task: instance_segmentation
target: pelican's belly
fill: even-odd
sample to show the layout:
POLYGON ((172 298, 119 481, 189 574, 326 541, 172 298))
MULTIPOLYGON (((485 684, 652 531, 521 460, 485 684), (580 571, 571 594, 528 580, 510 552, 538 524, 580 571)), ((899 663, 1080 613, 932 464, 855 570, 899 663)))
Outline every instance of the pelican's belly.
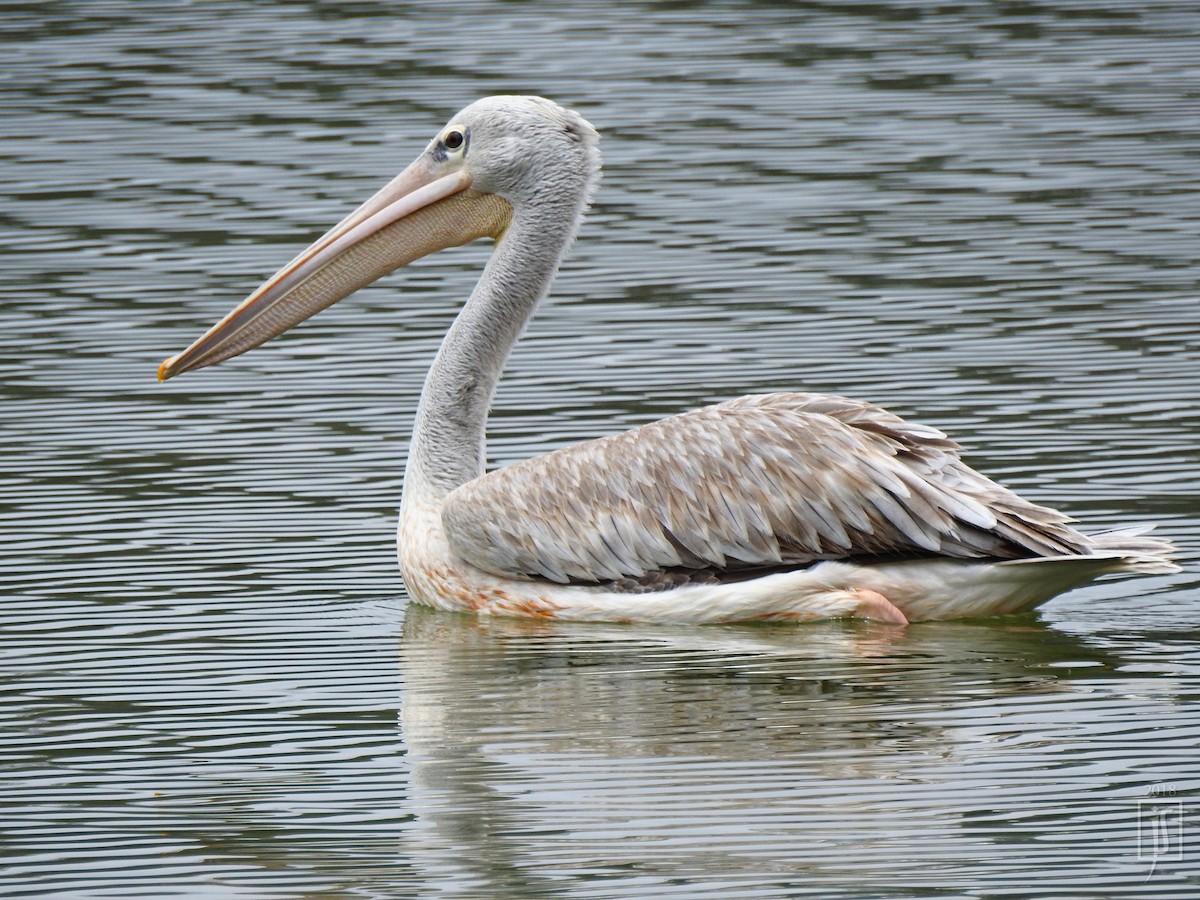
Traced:
POLYGON ((439 505, 406 496, 398 528, 398 560, 407 590, 413 602, 445 610, 490 615, 520 616, 583 621, 635 621, 669 623, 704 623, 772 619, 799 621, 854 615, 861 600, 823 577, 814 577, 815 570, 783 574, 731 584, 697 585, 650 593, 618 592, 599 587, 557 584, 496 576, 471 565, 452 552, 442 528, 439 505))
POLYGON ((946 560, 922 560, 872 565, 828 561, 803 569, 734 583, 689 585, 658 592, 631 593, 580 585, 565 585, 493 575, 470 564, 452 552, 442 527, 439 505, 405 497, 398 529, 398 562, 412 601, 439 609, 487 615, 519 616, 584 621, 633 621, 667 623, 711 623, 764 620, 807 621, 845 616, 878 617, 875 597, 885 599, 903 614, 891 621, 912 621, 1010 614, 1033 608, 1056 594, 1095 578, 1111 560, 1071 557, 1049 558, 1017 564, 946 560))

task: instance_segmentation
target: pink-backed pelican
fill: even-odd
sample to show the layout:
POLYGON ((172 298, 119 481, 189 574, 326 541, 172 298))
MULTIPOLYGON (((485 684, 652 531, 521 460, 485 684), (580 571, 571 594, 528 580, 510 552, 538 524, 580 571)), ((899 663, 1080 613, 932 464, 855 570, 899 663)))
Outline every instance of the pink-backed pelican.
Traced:
POLYGON ((1059 512, 1026 501, 962 463, 958 445, 933 428, 910 423, 870 403, 807 392, 745 396, 556 451, 484 474, 488 410, 506 358, 549 287, 589 204, 601 170, 597 131, 581 116, 539 96, 498 96, 482 99, 457 114, 402 173, 273 276, 187 349, 161 363, 160 380, 220 362, 270 339, 398 267, 440 249, 490 237, 496 245, 481 278, 450 328, 429 371, 417 409, 397 531, 399 563, 409 594, 415 602, 452 610, 584 620, 683 622, 815 619, 850 615, 896 622, 1018 613, 1104 574, 1175 572, 1169 542, 1145 535, 1145 527, 1085 535, 1059 512))

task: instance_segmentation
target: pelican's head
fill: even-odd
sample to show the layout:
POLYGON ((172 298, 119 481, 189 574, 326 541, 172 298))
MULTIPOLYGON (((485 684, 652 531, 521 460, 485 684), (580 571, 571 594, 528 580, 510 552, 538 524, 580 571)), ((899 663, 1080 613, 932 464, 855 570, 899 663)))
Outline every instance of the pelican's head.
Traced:
POLYGON ((158 369, 159 380, 226 360, 264 342, 395 269, 435 251, 485 237, 500 240, 515 217, 546 207, 557 207, 573 229, 590 198, 599 171, 598 136, 584 118, 544 98, 528 96, 496 96, 480 100, 457 113, 403 172, 278 272, 183 352, 164 361, 158 369))

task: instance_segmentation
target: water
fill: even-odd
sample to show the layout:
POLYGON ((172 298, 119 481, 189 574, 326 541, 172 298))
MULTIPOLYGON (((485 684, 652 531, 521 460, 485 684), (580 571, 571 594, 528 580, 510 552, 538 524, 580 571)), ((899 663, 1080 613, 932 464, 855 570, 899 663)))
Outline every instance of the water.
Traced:
POLYGON ((453 307, 477 278, 484 246, 435 255, 244 358, 158 387, 153 369, 409 160, 456 109, 488 92, 540 92, 580 109, 602 130, 606 172, 597 205, 547 305, 514 357, 497 401, 490 452, 498 464, 738 393, 802 387, 868 398, 954 434, 980 469, 1097 527, 1154 520, 1191 555, 1199 537, 1197 261, 1200 251, 1200 15, 1188 4, 549 4, 463 3, 4 4, 0 82, 0 370, 4 386, 0 488, 5 524, 0 763, 0 891, 9 896, 732 897, 1190 897, 1200 893, 1200 850, 1195 841, 1200 730, 1200 596, 1194 571, 1078 590, 1028 618, 890 629, 838 622, 800 628, 643 628, 476 621, 407 608, 391 545, 404 449, 420 382, 453 307))

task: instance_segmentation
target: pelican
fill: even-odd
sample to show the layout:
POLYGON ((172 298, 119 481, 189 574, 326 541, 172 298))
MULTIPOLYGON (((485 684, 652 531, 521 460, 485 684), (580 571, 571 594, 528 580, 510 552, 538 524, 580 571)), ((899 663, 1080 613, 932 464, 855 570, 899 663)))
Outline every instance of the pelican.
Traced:
POLYGON ((865 402, 808 392, 745 396, 566 448, 485 473, 485 432, 489 408, 505 361, 550 284, 582 221, 600 176, 598 134, 582 116, 542 97, 496 96, 479 100, 458 113, 405 170, 267 281, 187 349, 161 363, 159 380, 217 363, 257 346, 384 275, 438 249, 490 237, 496 244, 481 278, 449 328, 425 381, 414 423, 398 524, 398 561, 410 598, 432 607, 485 614, 588 620, 694 623, 858 617, 895 623, 1019 613, 1104 574, 1176 572, 1170 542, 1146 535, 1148 526, 1084 535, 1061 513, 1027 501, 967 466, 945 434, 865 402))

